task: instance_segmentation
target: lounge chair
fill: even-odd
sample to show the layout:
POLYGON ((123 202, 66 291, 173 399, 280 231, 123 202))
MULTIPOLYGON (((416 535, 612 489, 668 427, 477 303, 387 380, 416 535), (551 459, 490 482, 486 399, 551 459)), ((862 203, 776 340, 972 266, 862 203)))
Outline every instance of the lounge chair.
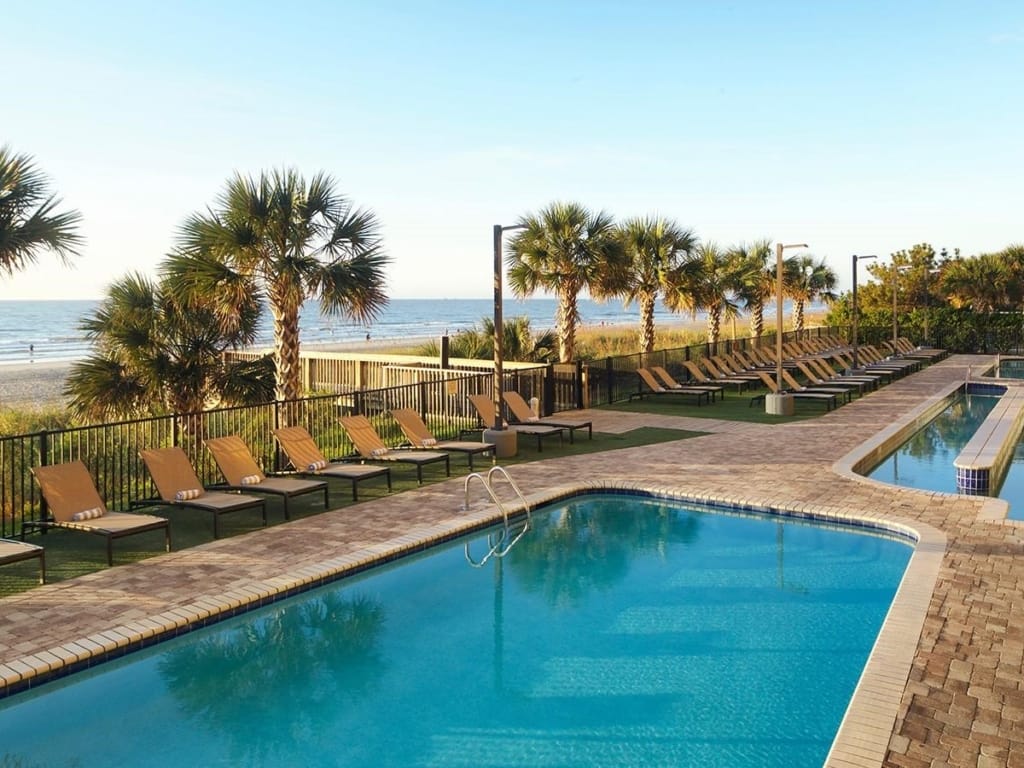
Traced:
POLYGON ((844 403, 852 401, 852 388, 845 386, 819 385, 804 385, 797 381, 789 371, 784 369, 782 373, 783 381, 791 392, 817 392, 835 395, 838 398, 842 398, 844 403))
POLYGON ((263 498, 245 494, 212 490, 208 490, 203 486, 183 449, 177 446, 164 448, 140 450, 139 454, 145 464, 159 495, 158 499, 135 501, 136 505, 158 503, 207 511, 212 514, 214 539, 219 537, 219 519, 221 515, 238 511, 257 509, 261 512, 263 526, 267 524, 266 502, 263 498))
POLYGON ((25 526, 38 527, 51 527, 80 531, 102 536, 106 539, 107 559, 109 567, 113 565, 112 540, 145 532, 164 530, 166 552, 171 550, 170 524, 166 518, 145 514, 113 512, 107 509, 85 464, 81 460, 67 463, 33 467, 32 472, 40 487, 51 519, 28 522, 25 526))
POLYGON ((664 386, 656 380, 653 374, 647 368, 638 368, 637 372, 642 384, 646 386, 649 391, 642 390, 629 394, 629 400, 636 398, 642 399, 646 395, 654 394, 658 396, 669 395, 687 395, 694 398, 698 406, 705 402, 710 402, 710 394, 707 390, 694 388, 671 389, 664 386))
MULTIPOLYGON (((833 393, 808 391, 804 389, 787 393, 798 399, 810 400, 825 403, 827 412, 837 406, 837 396, 833 393)), ((764 384, 771 393, 778 394, 779 392, 774 376, 768 372, 762 372, 761 377, 764 384)), ((751 398, 749 406, 759 401, 763 402, 766 396, 764 393, 751 398)))
POLYGON ((721 385, 732 384, 737 386, 737 390, 741 392, 746 388, 750 387, 751 383, 749 379, 717 378, 712 378, 705 374, 694 362, 686 360, 681 363, 686 369, 691 377, 700 385, 721 385))
POLYGON ((443 461, 445 467, 446 475, 450 477, 450 458, 448 453, 413 449, 397 449, 387 447, 368 419, 362 415, 341 417, 340 421, 360 457, 365 461, 406 463, 416 467, 418 483, 422 486, 423 478, 423 466, 443 461))
POLYGON ((4 565, 38 558, 39 576, 39 584, 45 584, 45 555, 43 547, 16 540, 0 539, 0 565, 4 565))
POLYGON ((856 389, 859 395, 863 395, 865 388, 869 386, 869 383, 858 378, 833 375, 828 378, 823 378, 818 370, 810 365, 814 361, 810 359, 806 361, 802 360, 796 361, 797 367, 805 377, 809 384, 816 386, 833 386, 849 388, 850 390, 856 389))
POLYGON ((219 487, 251 493, 263 493, 283 498, 284 518, 290 521, 290 500, 294 497, 312 493, 323 493, 324 510, 329 509, 329 488, 325 480, 310 480, 293 477, 269 477, 262 471, 245 442, 237 435, 206 439, 205 443, 228 484, 219 487))
POLYGON ((538 424, 563 428, 569 432, 570 443, 574 443, 574 432, 578 429, 588 429, 588 439, 592 439, 592 421, 580 419, 571 419, 547 416, 542 417, 534 413, 530 406, 517 391, 503 391, 503 397, 515 423, 524 424, 538 424))
POLYGON ((716 396, 725 397, 725 387, 718 385, 705 385, 683 384, 679 382, 662 366, 650 366, 649 369, 660 382, 664 386, 669 389, 676 390, 691 389, 708 391, 711 402, 714 402, 716 396))
POLYGON ((331 461, 325 458, 310 434, 303 426, 290 426, 274 430, 274 434, 285 455, 297 474, 346 480, 351 482, 352 501, 358 501, 358 483, 364 480, 381 477, 385 477, 389 493, 392 488, 391 467, 370 465, 335 460, 331 461))
MULTIPOLYGON (((564 441, 564 428, 551 425, 515 424, 507 424, 504 429, 524 435, 536 436, 538 453, 542 451, 542 439, 557 436, 561 445, 564 441)), ((480 394, 467 395, 469 400, 477 412, 480 421, 485 429, 495 429, 497 414, 494 402, 486 395, 480 394)), ((473 430, 463 430, 463 433, 471 431, 478 431, 480 426, 473 430)))
POLYGON ((390 412, 399 425, 403 433, 413 448, 428 450, 437 450, 464 454, 467 459, 469 470, 473 471, 474 456, 479 455, 490 454, 493 461, 495 454, 495 445, 490 443, 474 441, 450 440, 437 440, 417 412, 412 409, 394 409, 390 412))

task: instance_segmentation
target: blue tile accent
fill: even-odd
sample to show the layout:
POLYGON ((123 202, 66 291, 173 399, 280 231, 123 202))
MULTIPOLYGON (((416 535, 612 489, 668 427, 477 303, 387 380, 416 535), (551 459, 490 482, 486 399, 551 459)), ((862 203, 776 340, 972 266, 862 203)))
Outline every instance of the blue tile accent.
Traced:
POLYGON ((957 487, 959 492, 969 495, 989 495, 990 479, 991 472, 989 468, 977 469, 961 468, 957 467, 956 471, 957 487))

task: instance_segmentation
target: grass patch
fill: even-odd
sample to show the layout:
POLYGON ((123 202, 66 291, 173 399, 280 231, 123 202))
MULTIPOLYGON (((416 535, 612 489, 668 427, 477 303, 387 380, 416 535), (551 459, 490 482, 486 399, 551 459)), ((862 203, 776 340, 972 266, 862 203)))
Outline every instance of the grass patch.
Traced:
POLYGON ((764 390, 740 392, 729 391, 724 398, 718 399, 712 404, 696 405, 691 397, 662 395, 652 396, 628 402, 620 402, 599 406, 598 409, 672 416, 683 416, 699 418, 727 420, 754 423, 773 424, 788 423, 815 418, 826 412, 822 403, 795 398, 795 413, 792 417, 766 414, 763 400, 751 405, 751 399, 754 395, 763 394, 764 390))
MULTIPOLYGON (((580 430, 573 445, 566 438, 560 447, 556 439, 546 439, 539 453, 534 438, 519 439, 517 456, 499 461, 504 467, 533 461, 649 445, 699 436, 707 433, 652 427, 645 427, 620 434, 595 432, 591 440, 580 430)), ((106 569, 106 545, 104 537, 68 530, 50 529, 44 534, 31 534, 27 541, 44 546, 48 584, 106 569)), ((173 551, 179 551, 213 541, 213 521, 210 513, 185 507, 155 506, 131 510, 166 517, 171 521, 173 551)), ((163 553, 164 533, 158 530, 114 541, 114 566, 140 561, 163 553)), ((359 483, 359 502, 351 502, 350 483, 326 479, 330 486, 330 510, 344 509, 363 502, 388 496, 384 479, 359 483)), ((35 560, 6 566, 0 569, 0 597, 20 593, 38 586, 38 568, 35 560)), ((220 516, 220 538, 224 539, 261 529, 261 516, 258 510, 246 510, 220 516)), ((318 493, 291 499, 291 516, 293 520, 325 513, 318 493)), ((391 464, 394 494, 418 488, 414 465, 391 464)), ((282 499, 267 496, 268 528, 284 523, 282 499)), ((447 480, 442 463, 424 466, 424 485, 447 480)), ((451 460, 452 478, 468 475, 468 466, 463 455, 453 454, 451 460)), ((485 472, 490 466, 490 462, 477 456, 474 469, 485 472)))

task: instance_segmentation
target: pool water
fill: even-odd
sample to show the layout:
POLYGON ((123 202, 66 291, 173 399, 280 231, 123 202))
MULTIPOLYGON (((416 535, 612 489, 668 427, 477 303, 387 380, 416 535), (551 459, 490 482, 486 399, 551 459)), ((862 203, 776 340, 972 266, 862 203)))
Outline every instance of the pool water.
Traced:
MULTIPOLYGON (((933 420, 909 438, 902 446, 869 472, 867 476, 876 480, 904 487, 958 494, 954 462, 956 458, 997 403, 999 396, 972 394, 960 396, 933 420)), ((1009 505, 1009 519, 1024 519, 1024 439, 1019 444, 994 495, 1007 501, 1009 505)))
POLYGON ((1002 359, 998 364, 989 374, 1003 378, 1024 379, 1024 359, 1002 359))
MULTIPOLYGON (((570 500, 534 517, 535 527, 504 557, 473 569, 459 543, 269 606, 5 701, 0 717, 0 764, 22 766, 581 766, 821 766, 912 552, 907 542, 889 537, 774 518, 708 512, 638 497, 596 494, 570 500)), ((484 551, 479 536, 470 544, 476 557, 484 551)))

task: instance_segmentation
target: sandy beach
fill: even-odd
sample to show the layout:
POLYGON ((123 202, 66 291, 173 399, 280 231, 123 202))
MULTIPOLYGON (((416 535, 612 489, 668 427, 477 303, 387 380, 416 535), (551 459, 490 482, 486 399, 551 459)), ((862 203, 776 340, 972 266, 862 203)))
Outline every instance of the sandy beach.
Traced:
POLYGON ((58 405, 64 402, 63 389, 72 364, 66 361, 49 362, 32 362, 21 364, 9 364, 0 366, 0 407, 35 408, 58 405))

